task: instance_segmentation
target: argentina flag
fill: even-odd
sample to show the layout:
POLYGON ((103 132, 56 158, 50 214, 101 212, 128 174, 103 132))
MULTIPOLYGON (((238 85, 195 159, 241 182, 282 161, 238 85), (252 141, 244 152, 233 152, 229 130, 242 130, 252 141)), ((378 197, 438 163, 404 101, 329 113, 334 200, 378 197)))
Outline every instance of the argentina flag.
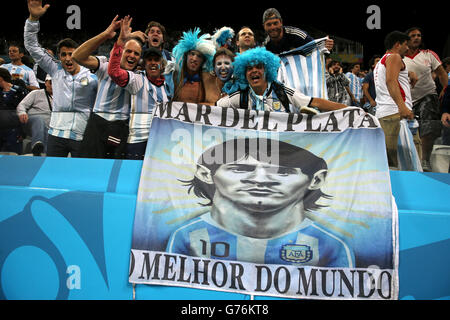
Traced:
POLYGON ((328 99, 325 74, 325 59, 324 54, 329 53, 325 46, 326 37, 314 40, 300 47, 280 54, 281 64, 278 74, 277 80, 290 88, 294 88, 306 95, 319 98, 328 99))

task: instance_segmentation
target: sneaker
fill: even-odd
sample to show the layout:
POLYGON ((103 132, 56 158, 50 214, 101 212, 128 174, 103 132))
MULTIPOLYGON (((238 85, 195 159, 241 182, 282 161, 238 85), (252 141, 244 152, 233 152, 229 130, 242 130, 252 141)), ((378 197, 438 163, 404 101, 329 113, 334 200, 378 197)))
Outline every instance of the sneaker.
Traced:
POLYGON ((44 146, 42 142, 38 141, 39 142, 36 142, 32 149, 32 152, 34 156, 41 156, 42 153, 44 149, 44 146))
POLYGON ((427 160, 423 160, 422 163, 422 168, 424 172, 432 172, 432 169, 429 161, 427 160))

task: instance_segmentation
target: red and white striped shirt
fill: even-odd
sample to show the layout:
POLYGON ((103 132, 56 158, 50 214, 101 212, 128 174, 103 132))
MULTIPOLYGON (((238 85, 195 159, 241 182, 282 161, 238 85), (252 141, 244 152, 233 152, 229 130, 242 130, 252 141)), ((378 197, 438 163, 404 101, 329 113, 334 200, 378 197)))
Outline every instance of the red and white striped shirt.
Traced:
MULTIPOLYGON (((376 91, 376 101, 377 105, 376 110, 376 117, 381 118, 398 113, 400 112, 397 105, 389 93, 388 88, 386 82, 386 59, 392 53, 386 53, 379 62, 376 66, 373 72, 376 91)), ((405 104, 412 111, 412 106, 411 91, 408 74, 408 70, 406 66, 400 72, 398 77, 398 81, 402 97, 405 104)))

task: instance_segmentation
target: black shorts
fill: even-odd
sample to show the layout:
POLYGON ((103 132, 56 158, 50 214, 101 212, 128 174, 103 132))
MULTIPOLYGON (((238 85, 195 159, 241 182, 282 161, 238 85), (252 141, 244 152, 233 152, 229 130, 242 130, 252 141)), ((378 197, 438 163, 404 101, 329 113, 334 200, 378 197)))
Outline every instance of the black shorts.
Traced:
POLYGON ((97 158, 120 159, 124 159, 125 157, 126 145, 129 132, 129 119, 123 120, 109 121, 94 113, 91 113, 84 134, 80 147, 80 156, 87 158, 97 158))
POLYGON ((413 110, 415 115, 419 116, 418 123, 419 121, 419 133, 421 137, 428 135, 433 135, 438 138, 441 134, 442 125, 441 124, 441 118, 440 105, 439 101, 438 96, 434 94, 430 94, 422 98, 414 103, 413 110))

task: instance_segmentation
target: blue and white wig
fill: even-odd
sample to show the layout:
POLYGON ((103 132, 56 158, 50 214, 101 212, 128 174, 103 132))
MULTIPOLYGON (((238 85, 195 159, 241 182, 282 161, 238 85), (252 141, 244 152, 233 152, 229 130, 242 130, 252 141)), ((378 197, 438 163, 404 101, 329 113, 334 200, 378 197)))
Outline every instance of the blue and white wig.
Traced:
POLYGON ((194 50, 198 51, 202 54, 204 58, 203 71, 209 72, 209 71, 213 70, 213 58, 216 50, 213 42, 209 34, 204 34, 200 36, 199 35, 201 31, 199 28, 195 28, 193 31, 191 30, 184 32, 181 38, 173 49, 172 54, 175 59, 176 67, 178 71, 182 70, 185 57, 188 52, 194 50))
POLYGON ((272 82, 277 79, 278 71, 281 61, 279 57, 271 52, 267 50, 263 47, 258 47, 256 48, 250 49, 241 54, 237 55, 233 63, 234 69, 234 76, 242 83, 248 83, 246 79, 246 71, 247 67, 256 65, 261 64, 264 66, 266 79, 268 82, 272 82))
POLYGON ((232 40, 235 34, 234 30, 232 28, 228 27, 222 27, 214 32, 212 39, 216 46, 216 50, 217 49, 226 45, 229 40, 232 40))

